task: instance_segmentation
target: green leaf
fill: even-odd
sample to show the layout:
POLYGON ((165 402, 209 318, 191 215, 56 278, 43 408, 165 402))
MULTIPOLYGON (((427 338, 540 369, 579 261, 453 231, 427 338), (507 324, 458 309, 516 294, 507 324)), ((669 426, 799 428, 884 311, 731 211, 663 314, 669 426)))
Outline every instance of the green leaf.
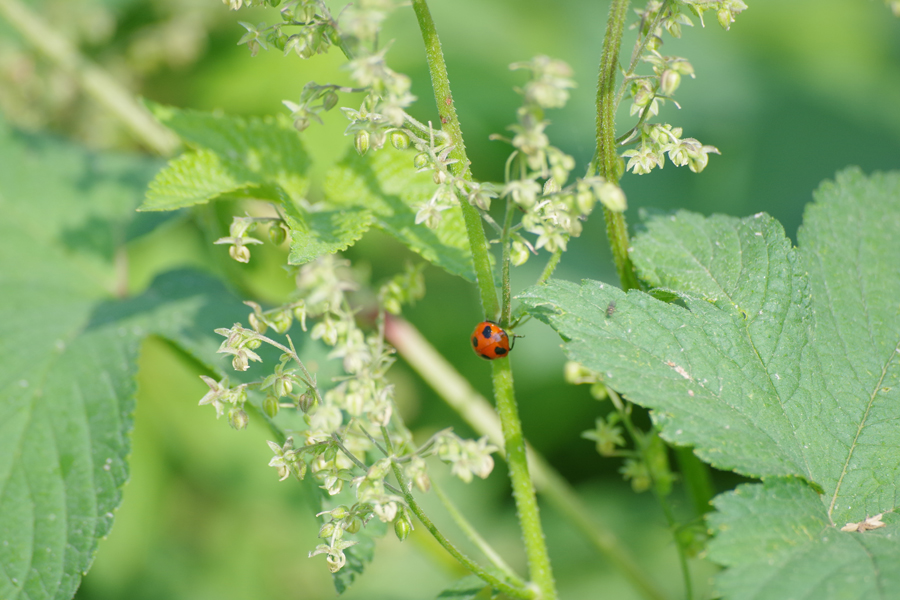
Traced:
POLYGON ((718 512, 710 514, 708 522, 715 535, 709 549, 711 557, 729 568, 717 578, 717 588, 730 600, 762 600, 788 598, 832 599, 855 598, 890 598, 900 584, 900 518, 892 513, 883 516, 887 527, 860 533, 839 532, 828 518, 827 509, 820 496, 802 481, 774 479, 763 484, 740 485, 735 491, 718 496, 713 503, 718 512))
POLYGON ((372 225, 372 212, 362 208, 349 208, 333 211, 308 212, 298 207, 291 207, 286 213, 286 220, 291 231, 291 251, 288 260, 289 264, 298 265, 306 263, 322 255, 342 251, 354 244, 372 225))
POLYGON ((144 203, 140 207, 141 211, 171 210, 206 203, 224 194, 232 192, 251 186, 256 183, 253 177, 247 176, 242 177, 224 164, 215 153, 204 150, 184 154, 170 161, 166 168, 162 169, 149 185, 144 203))
POLYGON ((343 594, 362 574, 366 567, 374 559, 375 541, 368 530, 364 529, 354 537, 359 542, 343 551, 348 561, 340 570, 332 575, 335 588, 338 594, 343 594))
POLYGON ((437 597, 438 600, 446 599, 447 600, 473 600, 480 593, 489 586, 479 577, 475 575, 469 575, 460 579, 443 591, 437 597))
POLYGON ((244 118, 152 105, 156 117, 173 130, 193 149, 174 159, 157 176, 151 184, 141 210, 170 210, 207 202, 225 193, 248 187, 276 187, 284 191, 295 204, 305 197, 309 183, 308 178, 309 158, 297 132, 286 118, 244 118))
MULTIPOLYGON (((806 214, 797 249, 792 248, 779 225, 765 214, 748 218, 702 217, 684 212, 650 221, 646 232, 635 239, 633 256, 642 278, 677 294, 684 306, 665 304, 638 290, 629 293, 595 282, 571 283, 556 281, 529 290, 521 297, 531 313, 551 324, 562 336, 568 356, 603 375, 605 383, 650 409, 663 437, 674 443, 695 446, 697 455, 714 466, 764 478, 795 476, 808 482, 804 495, 780 503, 768 501, 782 489, 776 486, 751 488, 760 505, 752 508, 760 522, 785 523, 802 530, 809 511, 804 502, 815 496, 825 530, 804 548, 810 553, 808 570, 791 573, 797 588, 769 588, 759 595, 746 595, 727 573, 719 582, 725 597, 788 598, 820 580, 824 590, 844 588, 846 572, 833 570, 823 558, 849 540, 865 539, 872 544, 868 566, 896 564, 899 524, 892 518, 885 529, 860 533, 839 532, 841 525, 897 509, 900 496, 900 456, 895 425, 900 419, 900 303, 900 235, 900 174, 865 176, 850 170, 820 188, 806 214), (616 302, 616 312, 607 316, 608 303, 616 302)), ((745 557, 711 553, 712 559, 747 569, 746 580, 773 581, 784 562, 771 556, 757 562, 750 548, 757 542, 739 522, 742 514, 735 509, 716 521, 720 529, 744 532, 733 544, 745 557)), ((872 584, 885 591, 896 576, 880 570, 872 584)), ((776 532, 780 540, 791 532, 776 532)))
POLYGON ((415 172, 412 162, 413 154, 386 147, 361 157, 351 149, 346 157, 328 173, 325 186, 326 200, 338 207, 363 207, 372 211, 375 223, 422 257, 452 274, 474 281, 474 270, 461 209, 456 207, 443 211, 441 224, 434 231, 423 224, 414 224, 418 205, 429 200, 437 188, 428 174, 415 172))
POLYGON ((128 474, 127 461, 135 388, 136 359, 141 340, 151 332, 168 336, 189 350, 211 355, 217 344, 211 337, 212 321, 231 323, 237 301, 228 302, 225 289, 195 275, 182 278, 182 285, 173 287, 162 281, 138 300, 117 300, 121 274, 114 259, 127 239, 160 221, 144 214, 136 219, 134 209, 157 163, 131 157, 94 154, 54 141, 9 132, 0 122, 0 266, 0 312, 7 316, 0 342, 0 533, 0 599, 70 599, 91 563, 99 539, 108 533, 128 474))

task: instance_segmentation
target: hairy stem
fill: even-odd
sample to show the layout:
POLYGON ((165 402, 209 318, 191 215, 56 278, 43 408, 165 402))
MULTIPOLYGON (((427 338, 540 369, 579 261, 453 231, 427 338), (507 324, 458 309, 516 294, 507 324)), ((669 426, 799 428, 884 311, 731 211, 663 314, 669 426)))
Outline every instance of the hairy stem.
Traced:
MULTIPOLYGON (((449 553, 474 574, 493 587, 510 597, 526 600, 530 600, 535 597, 534 591, 528 588, 515 586, 508 582, 502 580, 476 563, 462 552, 441 533, 419 505, 410 491, 410 486, 398 463, 392 460, 392 467, 406 503, 422 524, 443 547, 449 553)), ((389 453, 393 455, 393 449, 390 438, 386 430, 382 428, 385 445, 389 453)))
MULTIPOLYGON (((389 317, 386 323, 385 334, 387 339, 418 374, 471 426, 480 434, 487 435, 494 444, 503 447, 503 439, 499 419, 486 399, 477 393, 465 378, 458 373, 411 324, 400 318, 389 317)), ((652 583, 614 533, 590 517, 591 512, 568 482, 526 443, 526 451, 535 486, 539 493, 569 520, 575 530, 581 534, 612 564, 616 567, 642 597, 648 600, 661 600, 665 597, 652 583)))
MULTIPOLYGON (((597 115, 596 124, 596 135, 597 147, 593 165, 597 173, 613 183, 618 183, 618 155, 616 151, 615 116, 617 105, 615 92, 618 63, 629 0, 612 0, 603 46, 599 71, 596 104, 597 115)), ((604 206, 604 216, 606 221, 608 238, 622 288, 626 290, 640 287, 631 261, 628 255, 629 241, 624 214, 612 211, 604 206)))
POLYGON ((505 452, 518 516, 524 542, 530 577, 539 590, 541 600, 551 600, 557 598, 555 584, 541 524, 535 492, 528 467, 525 443, 515 397, 510 360, 508 358, 492 361, 492 373, 494 394, 503 435, 505 452))
MULTIPOLYGON (((448 136, 453 146, 449 156, 458 161, 450 166, 451 172, 456 176, 467 180, 472 179, 462 134, 452 97, 448 75, 439 38, 426 1, 422 0, 413 0, 413 6, 423 37, 437 107, 443 130, 448 136)), ((460 202, 462 210, 473 260, 484 313, 489 318, 497 318, 500 310, 488 253, 488 245, 479 211, 463 198, 460 202)))
POLYGON ((58 67, 74 78, 86 93, 120 119, 140 141, 162 156, 171 156, 180 145, 178 138, 157 122, 145 107, 136 100, 133 94, 123 87, 106 71, 87 59, 60 32, 55 31, 30 8, 17 0, 0 0, 0 14, 31 44, 58 67))

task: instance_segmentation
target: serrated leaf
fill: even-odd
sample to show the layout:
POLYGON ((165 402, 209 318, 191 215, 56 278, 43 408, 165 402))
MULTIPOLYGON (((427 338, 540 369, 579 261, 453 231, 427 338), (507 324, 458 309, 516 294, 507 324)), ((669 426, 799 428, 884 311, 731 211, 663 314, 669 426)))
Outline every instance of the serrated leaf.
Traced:
POLYGON ((152 105, 155 115, 161 122, 174 130, 192 149, 169 163, 154 179, 141 210, 172 210, 186 206, 207 202, 224 193, 247 187, 276 187, 284 191, 292 201, 297 202, 305 196, 309 183, 308 178, 309 158, 297 132, 285 118, 244 118, 152 105))
POLYGON ((829 519, 826 506, 818 494, 800 480, 775 480, 760 484, 741 485, 734 491, 718 496, 713 503, 718 512, 710 514, 708 522, 715 535, 708 552, 718 562, 730 568, 717 578, 717 588, 729 600, 773 600, 785 598, 805 598, 821 600, 892 598, 900 587, 900 519, 896 514, 883 515, 886 527, 862 533, 841 532, 829 519))
MULTIPOLYGON (((552 282, 522 295, 530 311, 551 324, 563 337, 568 355, 602 374, 606 383, 654 411, 654 418, 668 441, 695 446, 698 455, 715 466, 758 477, 797 476, 809 482, 805 498, 816 497, 825 531, 807 546, 809 571, 793 574, 798 587, 774 589, 749 597, 726 574, 720 582, 726 597, 789 598, 812 582, 824 591, 843 588, 845 575, 814 559, 834 551, 833 540, 851 535, 875 545, 870 554, 871 565, 897 564, 896 522, 877 532, 840 533, 841 526, 895 510, 900 496, 900 448, 896 442, 900 408, 900 357, 900 174, 876 175, 869 179, 851 170, 818 191, 799 234, 800 249, 791 248, 779 225, 764 214, 741 220, 724 217, 705 218, 685 213, 650 221, 646 233, 636 238, 632 255, 641 274, 652 284, 676 292, 686 307, 659 302, 643 292, 624 292, 595 282, 552 282), (609 302, 616 302, 616 312, 606 315, 609 302)), ((773 580, 773 572, 783 563, 769 555, 766 561, 753 562, 749 529, 740 526, 741 513, 735 510, 728 519, 717 521, 743 533, 733 547, 746 547, 746 559, 711 551, 711 558, 749 570, 736 580, 773 580)), ((809 511, 802 501, 783 504, 762 501, 771 490, 759 488, 759 521, 803 523, 809 511), (781 517, 770 509, 778 504, 781 517)), ((874 589, 892 589, 897 567, 889 574, 875 570, 874 589)), ((845 597, 813 594, 817 598, 845 597)))
MULTIPOLYGON (((521 297, 534 313, 545 319, 567 340, 566 351, 574 359, 603 374, 607 384, 628 396, 633 401, 653 408, 663 436, 674 443, 694 446, 701 458, 720 468, 736 470, 747 475, 798 475, 812 478, 803 449, 796 444, 789 413, 782 408, 782 397, 791 398, 799 375, 796 360, 805 337, 805 324, 799 315, 804 281, 792 268, 790 245, 779 224, 766 215, 743 220, 731 219, 733 235, 745 241, 744 256, 756 258, 753 282, 720 292, 714 301, 677 290, 687 309, 675 304, 667 304, 635 290, 626 294, 615 287, 585 280, 581 286, 557 280, 530 290, 521 297), (776 276, 768 287, 757 284, 769 270, 776 276), (770 329, 784 323, 789 329, 782 338, 770 329), (616 302, 616 312, 607 317, 609 302, 616 302)), ((683 214, 668 222, 678 223, 683 214)))
POLYGON ((308 212, 295 206, 286 211, 287 222, 291 232, 291 249, 288 262, 293 265, 303 264, 322 255, 343 251, 359 240, 372 224, 372 213, 364 208, 347 208, 335 211, 308 212))
POLYGON ((345 158, 328 173, 325 186, 326 199, 333 205, 347 207, 354 206, 367 208, 373 212, 375 223, 431 263, 470 281, 474 281, 474 271, 461 209, 456 207, 443 211, 440 225, 432 230, 422 224, 414 224, 418 205, 428 201, 437 189, 428 173, 416 173, 412 164, 413 154, 386 147, 361 157, 352 149, 345 158))
POLYGON ((225 166, 215 153, 204 150, 184 154, 172 160, 156 177, 149 185, 145 200, 140 209, 144 211, 171 210, 206 203, 224 194, 245 188, 256 183, 253 177, 244 177, 225 166))
POLYGON ((437 600, 473 600, 480 593, 489 586, 479 577, 475 575, 469 575, 456 581, 449 587, 444 590, 437 596, 437 600))
MULTIPOLYGON (((179 340, 188 348, 202 346, 190 329, 216 313, 208 305, 229 306, 222 286, 208 289, 205 299, 197 300, 198 290, 152 290, 145 295, 159 300, 140 311, 135 303, 116 300, 117 274, 115 255, 133 232, 147 230, 147 225, 134 225, 134 209, 156 163, 130 157, 93 154, 55 141, 11 133, 0 122, 0 249, 0 310, 7 318, 0 340, 0 486, 0 599, 70 599, 92 560, 99 539, 108 533, 126 480, 137 351, 143 336, 156 332, 179 340)), ((159 221, 142 215, 137 221, 159 221)), ((205 344, 214 352, 215 342, 205 344)))

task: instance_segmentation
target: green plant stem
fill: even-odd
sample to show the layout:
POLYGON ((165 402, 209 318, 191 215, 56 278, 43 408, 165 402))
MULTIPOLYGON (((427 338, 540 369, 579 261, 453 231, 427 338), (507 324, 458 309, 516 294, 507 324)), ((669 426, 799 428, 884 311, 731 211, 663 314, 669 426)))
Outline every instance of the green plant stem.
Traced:
MULTIPOLYGON (((456 163, 450 165, 451 173, 465 180, 471 179, 469 164, 462 134, 450 88, 448 75, 438 35, 427 4, 425 0, 413 0, 413 6, 423 38, 437 107, 443 130, 448 136, 453 147, 449 154, 450 158, 456 159, 456 163)), ((463 199, 460 203, 462 209, 484 312, 488 318, 497 318, 500 312, 488 250, 488 245, 480 215, 477 209, 463 199)))
POLYGON ((561 259, 563 253, 562 249, 557 249, 551 256, 536 283, 539 285, 546 283, 558 265, 561 259))
MULTIPOLYGON (((593 165, 596 172, 611 182, 618 183, 618 155, 616 150, 615 117, 617 105, 615 96, 616 76, 626 17, 628 13, 629 0, 612 0, 603 46, 599 71, 596 104, 597 115, 596 124, 597 147, 593 165)), ((608 238, 622 289, 626 290, 640 287, 628 251, 630 244, 624 214, 612 211, 604 206, 604 216, 606 221, 608 238)))
POLYGON ((692 502, 696 516, 701 516, 712 510, 711 501, 715 493, 708 466, 699 459, 693 452, 693 448, 680 446, 673 448, 679 465, 679 470, 692 502))
POLYGON ((501 237, 502 256, 501 263, 502 267, 501 284, 502 297, 500 325, 507 328, 510 324, 511 302, 510 271, 510 229, 512 225, 514 211, 511 199, 507 199, 505 217, 501 237))
MULTIPOLYGON (((408 363, 438 394, 452 408, 481 435, 487 435, 491 442, 503 448, 503 437, 498 417, 486 399, 476 392, 465 378, 458 373, 411 324, 400 318, 388 316, 384 335, 408 363)), ((648 600, 662 600, 666 597, 655 587, 614 533, 591 518, 591 512, 568 482, 526 443, 526 451, 535 487, 573 526, 576 531, 585 536, 594 547, 613 564, 642 596, 648 600)))
POLYGON ((514 392, 513 380, 510 359, 492 360, 492 374, 494 394, 503 436, 506 459, 510 476, 531 579, 540 591, 540 600, 551 600, 557 598, 555 584, 541 524, 535 491, 529 471, 524 440, 514 392))
MULTIPOLYGON (((419 505, 410 491, 410 487, 398 463, 392 459, 392 467, 405 501, 411 510, 430 533, 450 554, 474 574, 496 589, 513 598, 528 600, 535 598, 534 590, 524 587, 515 586, 508 582, 502 580, 476 563, 464 554, 441 533, 419 505)), ((383 426, 382 431, 386 448, 393 459, 393 448, 390 437, 383 426)))
MULTIPOLYGON (((539 590, 542 600, 551 600, 557 597, 548 555, 539 517, 536 497, 528 469, 523 436, 513 388, 511 367, 508 359, 493 361, 494 393, 502 426, 510 474, 528 561, 530 577, 539 590)), ((469 164, 449 85, 449 80, 436 28, 425 0, 413 0, 413 5, 424 41, 437 106, 443 129, 453 144, 450 156, 458 161, 452 165, 454 175, 466 179, 470 177, 469 164)), ((483 308, 487 316, 496 317, 500 312, 488 253, 487 242, 479 211, 463 200, 461 204, 475 267, 483 308)))
POLYGON ((505 574, 507 578, 517 586, 524 588, 526 584, 492 547, 486 541, 468 521, 442 489, 433 480, 431 484, 433 490, 453 520, 463 532, 491 562, 495 567, 505 574))
POLYGON ((620 415, 623 423, 634 443, 638 454, 645 465, 648 465, 648 473, 651 480, 653 493, 663 513, 671 533, 675 541, 684 583, 686 600, 693 600, 693 586, 687 559, 687 551, 677 534, 678 525, 665 491, 649 466, 652 460, 648 452, 648 437, 657 435, 655 431, 646 434, 638 429, 631 420, 631 405, 626 405, 614 389, 608 388, 609 397, 620 415))
POLYGON ((54 30, 39 16, 18 0, 0 0, 0 14, 32 45, 58 67, 75 79, 85 92, 120 119, 136 137, 154 151, 164 156, 171 156, 181 144, 178 138, 157 122, 145 107, 135 100, 133 94, 124 88, 106 71, 87 59, 59 32, 54 30))

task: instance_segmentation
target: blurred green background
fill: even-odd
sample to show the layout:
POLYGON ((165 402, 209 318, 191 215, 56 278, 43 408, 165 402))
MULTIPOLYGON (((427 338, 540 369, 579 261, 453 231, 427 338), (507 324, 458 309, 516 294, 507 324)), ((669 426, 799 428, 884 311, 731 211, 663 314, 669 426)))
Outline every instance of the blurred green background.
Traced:
MULTIPOLYGON (((688 210, 744 216, 765 210, 776 217, 794 240, 805 206, 819 182, 849 164, 867 171, 894 169, 900 164, 900 24, 878 0, 758 0, 724 33, 710 14, 706 28, 685 28, 683 39, 666 41, 662 52, 687 57, 695 67, 696 79, 685 79, 676 95, 683 109, 667 104, 658 119, 684 128, 684 134, 721 149, 701 176, 675 167, 623 179, 632 227, 640 222, 640 210, 688 210)), ((297 485, 277 482, 261 425, 237 433, 196 403, 205 391, 195 365, 156 340, 143 349, 130 481, 112 531, 78 593, 78 599, 319 599, 336 595, 322 557, 307 559, 319 527, 297 485)), ((243 31, 236 21, 275 21, 275 11, 230 11, 218 0, 69 0, 30 3, 52 24, 139 94, 161 103, 247 115, 283 113, 282 99, 296 99, 306 81, 347 82, 340 53, 306 62, 272 51, 253 57, 236 43, 243 31)), ((608 2, 512 0, 435 0, 430 4, 439 30, 474 173, 481 179, 500 181, 508 147, 487 137, 504 131, 514 118, 522 76, 507 65, 542 53, 570 62, 579 81, 567 108, 549 113, 551 141, 586 166, 594 149, 594 89, 608 2)), ((657 585, 678 599, 682 594, 675 552, 660 512, 649 494, 634 495, 618 474, 619 460, 602 460, 580 434, 608 409, 581 389, 560 383, 564 358, 553 333, 534 322, 522 326, 513 362, 526 437, 582 492, 595 515, 618 533, 657 585)), ((0 105, 4 118, 23 128, 58 133, 99 149, 133 149, 134 141, 66 77, 35 54, 0 19, 0 105)), ((230 275, 239 289, 270 302, 281 300, 291 284, 278 251, 261 250, 247 268, 224 263, 224 247, 209 248, 189 215, 180 215, 129 247, 131 289, 137 293, 158 273, 184 264, 230 275)), ((391 534, 379 543, 374 564, 345 597, 375 599, 430 598, 463 573, 420 528, 402 545, 391 534)), ((474 288, 435 269, 427 269, 428 296, 405 314, 482 393, 489 395, 489 368, 466 348, 471 325, 482 318, 474 288)), ((637 598, 622 578, 553 510, 544 506, 545 525, 562 597, 637 598)), ((490 541, 523 572, 524 561, 502 462, 488 480, 462 485, 437 464, 431 470, 490 541)), ((391 67, 412 77, 419 101, 411 113, 421 120, 436 120, 422 44, 411 8, 403 6, 388 20, 383 38, 395 40, 388 55, 391 67)), ((401 361, 391 370, 401 411, 418 437, 452 424, 462 436, 473 432, 401 361)), ((562 260, 558 278, 616 280, 598 213, 562 260)), ((410 255, 394 240, 371 232, 347 254, 355 263, 368 265, 376 283, 400 271, 410 255)), ((323 169, 347 149, 344 118, 336 111, 303 134, 323 169)), ((542 265, 535 259, 514 273, 515 290, 533 282, 542 265)), ((693 562, 701 597, 707 597, 714 566, 693 562)), ((736 476, 716 474, 719 491, 735 485, 736 476)), ((448 521, 431 497, 424 499, 439 524, 448 521)), ((621 131, 633 122, 622 112, 621 131)))

